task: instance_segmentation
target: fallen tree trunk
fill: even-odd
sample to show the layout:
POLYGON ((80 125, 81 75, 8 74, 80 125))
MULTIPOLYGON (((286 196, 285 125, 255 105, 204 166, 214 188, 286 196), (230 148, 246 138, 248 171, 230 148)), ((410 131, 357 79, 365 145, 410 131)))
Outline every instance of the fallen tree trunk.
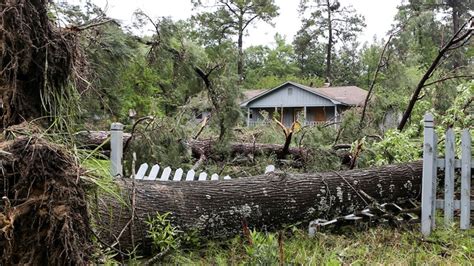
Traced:
MULTIPOLYGON (((233 155, 239 154, 242 155, 269 155, 274 154, 278 155, 283 152, 284 145, 275 144, 251 143, 230 143, 230 153, 233 155)), ((213 154, 213 150, 215 142, 211 140, 195 140, 189 142, 189 145, 192 150, 193 154, 197 157, 204 156, 212 158, 213 154)), ((288 148, 287 153, 292 156, 296 159, 300 159, 309 155, 311 150, 304 148, 288 148)))
POLYGON ((140 249, 146 253, 151 245, 147 235, 146 220, 157 213, 163 214, 167 212, 171 213, 173 224, 183 230, 196 230, 203 235, 210 238, 223 238, 238 234, 242 231, 242 224, 246 224, 251 228, 274 230, 293 223, 306 222, 318 218, 330 218, 338 215, 351 213, 364 208, 371 204, 373 200, 380 202, 396 202, 416 198, 420 193, 422 170, 421 162, 393 165, 376 168, 314 174, 272 174, 222 181, 170 182, 144 181, 133 182, 129 179, 121 179, 115 180, 125 197, 133 200, 133 208, 122 205, 115 198, 103 197, 98 203, 96 224, 98 225, 100 238, 110 244, 117 242, 121 248, 130 250, 135 246, 140 245, 140 249), (131 219, 132 208, 135 216, 131 219))
MULTIPOLYGON (((278 155, 283 152, 284 146, 277 144, 249 143, 240 143, 236 142, 230 144, 230 151, 231 155, 269 155, 274 154, 278 155)), ((82 131, 75 134, 77 141, 85 148, 95 148, 101 145, 104 150, 110 150, 110 143, 108 142, 109 132, 107 131, 82 131)), ((187 144, 195 158, 199 159, 203 156, 207 158, 214 158, 221 155, 214 153, 215 141, 209 140, 190 140, 187 144)), ((288 155, 290 155, 297 160, 306 158, 311 155, 313 151, 311 149, 303 148, 288 148, 288 155)), ((126 142, 130 140, 131 135, 127 133, 124 133, 124 147, 126 142)), ((338 154, 337 156, 343 158, 347 157, 347 154, 338 154)))

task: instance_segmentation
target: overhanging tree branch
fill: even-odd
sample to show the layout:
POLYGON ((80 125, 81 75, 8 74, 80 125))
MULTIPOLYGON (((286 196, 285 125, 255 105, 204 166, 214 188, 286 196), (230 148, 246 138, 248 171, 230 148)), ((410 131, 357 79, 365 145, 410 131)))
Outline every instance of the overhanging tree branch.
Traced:
POLYGON ((245 30, 252 21, 259 17, 258 13, 257 15, 254 16, 247 21, 242 28, 242 30, 245 30))
POLYGON ((95 22, 83 25, 78 26, 72 28, 75 29, 79 31, 83 31, 94 27, 100 26, 104 24, 106 24, 110 22, 117 24, 119 26, 118 22, 116 20, 112 19, 104 19, 106 20, 102 20, 95 22))
POLYGON ((438 54, 430 66, 421 79, 416 87, 407 107, 399 124, 397 128, 400 131, 402 131, 411 115, 411 113, 415 105, 419 98, 421 91, 425 86, 426 81, 428 81, 447 52, 456 44, 470 37, 474 28, 470 24, 474 22, 474 17, 470 16, 472 17, 464 23, 459 29, 443 47, 439 50, 438 54), (467 25, 469 27, 465 29, 467 25), (463 33, 461 32, 466 31, 463 33))
POLYGON ((472 75, 458 75, 456 76, 451 76, 442 78, 429 83, 424 84, 423 87, 425 87, 433 85, 437 83, 443 82, 448 80, 460 78, 474 78, 474 76, 472 75))

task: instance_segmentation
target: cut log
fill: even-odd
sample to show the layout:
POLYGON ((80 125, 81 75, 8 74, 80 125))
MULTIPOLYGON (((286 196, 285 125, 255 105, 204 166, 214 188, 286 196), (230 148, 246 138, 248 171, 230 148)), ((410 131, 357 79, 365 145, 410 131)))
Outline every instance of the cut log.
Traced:
POLYGON ((103 197, 98 203, 96 221, 101 239, 109 243, 119 242, 121 249, 132 249, 132 238, 135 245, 140 245, 140 250, 146 253, 151 241, 147 238, 146 220, 157 213, 163 214, 167 212, 171 213, 173 224, 183 230, 196 230, 203 235, 210 238, 225 238, 241 233, 243 222, 253 229, 274 230, 290 224, 305 222, 318 218, 329 218, 361 210, 371 204, 374 199, 378 202, 397 202, 417 198, 420 192, 422 169, 422 162, 406 163, 375 168, 313 174, 270 174, 241 179, 234 179, 226 181, 167 182, 147 181, 136 181, 134 185, 130 179, 120 179, 116 181, 125 199, 134 196, 134 227, 130 229, 131 207, 122 205, 115 198, 103 197))

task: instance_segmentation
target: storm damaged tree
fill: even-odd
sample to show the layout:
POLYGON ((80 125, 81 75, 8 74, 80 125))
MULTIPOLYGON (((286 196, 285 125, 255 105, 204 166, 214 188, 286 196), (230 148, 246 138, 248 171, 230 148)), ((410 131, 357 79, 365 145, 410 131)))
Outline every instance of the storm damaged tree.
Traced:
POLYGON ((1 6, 0 33, 0 94, 3 105, 2 124, 3 128, 45 115, 56 115, 66 99, 71 99, 74 90, 67 86, 77 64, 81 59, 81 54, 77 46, 77 28, 57 28, 48 16, 48 1, 44 0, 29 1, 23 0, 8 0, 3 2, 1 6))
POLYGON ((273 0, 214 0, 210 1, 202 0, 191 0, 196 8, 205 8, 211 10, 199 13, 195 18, 200 24, 203 32, 207 33, 206 38, 212 42, 216 42, 220 44, 222 40, 237 36, 238 55, 237 62, 237 73, 241 81, 244 79, 244 65, 243 42, 244 36, 248 27, 258 20, 271 23, 272 19, 278 15, 278 7, 273 0))
POLYGON ((84 13, 77 11, 74 16, 66 11, 67 9, 65 5, 54 7, 56 13, 50 12, 54 3, 44 0, 27 1, 19 0, 7 0, 1 7, 0 32, 0 95, 3 106, 2 121, 3 128, 40 117, 50 118, 44 121, 51 121, 56 117, 63 115, 77 114, 79 107, 78 96, 77 92, 83 92, 91 84, 87 80, 90 76, 88 60, 86 55, 81 48, 81 39, 87 38, 90 30, 114 21, 108 18, 94 6, 90 7, 92 11, 84 13), (68 26, 59 26, 64 24, 59 18, 70 18, 65 20, 68 26))
POLYGON ((174 23, 168 19, 164 18, 154 20, 141 10, 135 13, 141 24, 148 22, 154 26, 154 34, 151 40, 138 39, 150 47, 147 55, 149 64, 153 67, 159 69, 161 77, 157 85, 161 88, 163 96, 176 106, 183 105, 187 99, 202 91, 206 92, 212 106, 211 124, 215 120, 219 130, 218 142, 222 142, 228 135, 240 116, 240 112, 237 106, 238 91, 237 79, 233 73, 235 69, 230 62, 234 59, 231 47, 225 45, 204 49, 200 47, 189 38, 188 25, 183 21, 174 23))
POLYGON ((174 114, 179 106, 183 106, 189 98, 203 90, 199 83, 200 79, 196 74, 194 69, 197 64, 205 59, 205 53, 202 48, 198 46, 190 36, 189 22, 185 21, 179 21, 175 22, 168 18, 153 18, 141 10, 134 12, 137 20, 136 26, 140 28, 147 24, 153 25, 153 35, 147 39, 139 37, 134 37, 140 42, 148 46, 148 51, 146 55, 146 60, 149 67, 154 71, 155 79, 153 86, 158 88, 155 96, 165 99, 167 101, 161 101, 161 106, 164 110, 165 114, 170 115, 174 114))
POLYGON ((78 37, 81 32, 103 23, 98 21, 85 25, 72 25, 65 28, 57 27, 50 12, 50 0, 5 0, 0 3, 0 94, 3 107, 2 120, 2 130, 7 138, 14 136, 14 140, 0 142, 0 162, 2 170, 0 174, 0 188, 2 199, 0 206, 0 264, 5 265, 84 265, 90 263, 93 250, 88 208, 82 174, 76 158, 63 147, 52 144, 37 136, 42 134, 41 129, 29 125, 25 130, 28 136, 20 137, 23 126, 18 124, 45 116, 46 123, 50 122, 67 109, 76 107, 74 100, 84 78, 83 68, 86 64, 78 43, 78 37))
POLYGON ((429 82, 443 60, 453 51, 460 48, 469 43, 471 37, 474 30, 474 17, 472 17, 466 21, 452 37, 440 48, 436 56, 418 83, 414 90, 407 107, 406 108, 397 128, 400 132, 403 130, 409 119, 415 105, 420 98, 420 94, 425 87, 441 82, 452 79, 463 78, 472 78, 472 74, 464 75, 458 75, 448 76, 429 82))
POLYGON ((392 202, 400 203, 417 197, 420 192, 422 168, 421 162, 392 165, 377 168, 321 173, 304 174, 274 173, 259 176, 221 181, 176 182, 143 181, 135 183, 135 191, 130 179, 121 179, 116 182, 122 188, 123 198, 130 198, 133 194, 136 208, 134 213, 130 211, 130 205, 122 205, 117 199, 110 197, 103 197, 99 202, 97 219, 96 223, 102 240, 110 244, 119 243, 118 247, 124 250, 134 250, 134 244, 139 246, 140 252, 149 253, 151 245, 146 233, 147 227, 145 222, 147 218, 156 214, 170 213, 172 225, 187 232, 195 232, 208 239, 225 239, 241 233, 243 223, 256 230, 278 230, 290 224, 306 224, 313 219, 330 218, 354 213, 374 204, 392 202), (132 218, 136 222, 133 228, 128 227, 132 218))
POLYGON ((229 140, 232 131, 240 117, 240 111, 235 99, 238 99, 238 92, 237 79, 232 77, 231 69, 224 61, 204 70, 197 66, 195 68, 197 75, 201 78, 208 96, 212 105, 211 120, 215 120, 219 130, 218 141, 221 144, 229 140))

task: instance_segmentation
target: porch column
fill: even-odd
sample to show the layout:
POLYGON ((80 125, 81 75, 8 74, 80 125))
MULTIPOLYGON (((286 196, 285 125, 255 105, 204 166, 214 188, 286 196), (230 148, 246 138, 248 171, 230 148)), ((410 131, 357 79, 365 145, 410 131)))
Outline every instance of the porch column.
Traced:
POLYGON ((250 113, 251 109, 249 108, 247 108, 247 127, 251 126, 250 125, 250 113))
POLYGON ((337 105, 334 105, 334 126, 337 131, 338 126, 337 121, 338 123, 338 116, 337 109, 337 105))
POLYGON ((306 125, 307 117, 307 108, 308 107, 304 106, 304 120, 303 125, 306 125))
POLYGON ((283 125, 284 119, 284 109, 282 105, 281 110, 280 121, 283 125))

